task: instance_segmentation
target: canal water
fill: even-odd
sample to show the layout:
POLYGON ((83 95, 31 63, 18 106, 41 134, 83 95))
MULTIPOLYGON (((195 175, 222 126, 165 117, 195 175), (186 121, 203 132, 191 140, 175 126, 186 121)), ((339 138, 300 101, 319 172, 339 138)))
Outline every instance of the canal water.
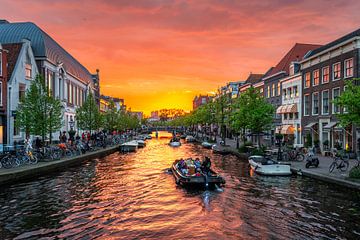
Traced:
POLYGON ((29 182, 0 187, 0 239, 218 239, 360 239, 360 197, 358 193, 306 178, 296 177, 268 177, 258 176, 249 171, 247 162, 232 156, 216 155, 198 145, 184 143, 180 148, 172 148, 167 145, 169 139, 161 138, 147 141, 147 146, 136 153, 123 154, 115 153, 104 158, 91 161, 84 165, 68 169, 57 174, 40 178, 29 182), (176 186, 173 176, 165 171, 174 159, 187 156, 197 157, 210 156, 215 170, 222 174, 227 182, 223 191, 186 190, 176 186))

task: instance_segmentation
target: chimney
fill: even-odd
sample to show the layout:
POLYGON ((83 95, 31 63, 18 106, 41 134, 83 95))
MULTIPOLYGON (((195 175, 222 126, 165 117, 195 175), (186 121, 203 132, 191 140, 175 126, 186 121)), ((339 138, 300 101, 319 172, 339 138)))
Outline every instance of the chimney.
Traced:
POLYGON ((8 21, 4 19, 0 19, 0 24, 8 24, 9 22, 8 21))

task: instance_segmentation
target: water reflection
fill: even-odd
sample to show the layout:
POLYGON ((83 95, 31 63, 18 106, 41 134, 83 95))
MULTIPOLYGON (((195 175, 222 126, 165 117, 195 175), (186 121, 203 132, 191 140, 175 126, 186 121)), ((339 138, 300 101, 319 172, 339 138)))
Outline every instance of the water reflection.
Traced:
POLYGON ((96 159, 80 167, 71 168, 66 171, 29 182, 0 188, 0 239, 37 239, 41 238, 90 239, 98 238, 103 239, 181 239, 185 238, 210 239, 341 239, 359 239, 360 216, 359 195, 330 185, 304 178, 290 177, 263 177, 250 172, 247 163, 232 156, 213 155, 210 150, 204 149, 199 145, 184 143, 180 148, 172 148, 167 145, 169 139, 158 138, 148 141, 147 147, 135 153, 123 154, 116 153, 102 159, 96 159), (223 191, 204 191, 184 189, 176 185, 172 175, 163 171, 169 167, 173 160, 182 157, 203 157, 208 155, 212 158, 214 169, 224 176, 227 184, 223 191))

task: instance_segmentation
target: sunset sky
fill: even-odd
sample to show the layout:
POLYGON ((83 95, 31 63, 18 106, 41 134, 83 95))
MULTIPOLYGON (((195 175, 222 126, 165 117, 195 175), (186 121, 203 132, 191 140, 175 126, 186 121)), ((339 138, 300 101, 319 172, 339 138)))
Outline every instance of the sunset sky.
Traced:
POLYGON ((231 81, 244 80, 250 72, 262 73, 275 64, 296 42, 324 44, 360 27, 360 1, 355 0, 333 1, 288 1, 280 0, 268 1, 204 0, 182 1, 158 0, 149 1, 137 0, 101 0, 97 1, 83 0, 78 1, 68 0, 59 1, 35 0, 0 0, 0 17, 11 22, 32 21, 45 31, 92 72, 99 67, 101 78, 101 92, 106 95, 124 98, 127 105, 134 110, 143 110, 147 114, 152 110, 175 107, 191 110, 193 97, 200 93, 206 94, 231 81))

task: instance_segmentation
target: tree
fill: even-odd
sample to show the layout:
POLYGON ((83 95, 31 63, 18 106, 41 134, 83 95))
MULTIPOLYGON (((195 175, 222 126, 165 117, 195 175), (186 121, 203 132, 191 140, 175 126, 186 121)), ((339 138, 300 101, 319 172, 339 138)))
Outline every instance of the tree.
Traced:
MULTIPOLYGON (((241 94, 234 104, 234 110, 232 114, 231 122, 233 127, 237 130, 243 132, 243 138, 244 138, 245 130, 248 129, 253 133, 258 135, 264 131, 270 128, 275 110, 273 106, 267 102, 255 88, 251 87, 241 94)), ((258 137, 258 144, 260 147, 260 140, 258 137)))
POLYGON ((119 114, 113 101, 111 100, 109 104, 108 109, 103 116, 103 125, 104 129, 111 131, 115 130, 116 129, 119 116, 119 114))
POLYGON ((88 130, 90 131, 95 130, 100 128, 102 124, 102 117, 99 110, 98 105, 97 105, 94 97, 91 91, 90 91, 83 105, 76 110, 76 117, 79 128, 83 130, 88 130))
POLYGON ((216 120, 216 122, 220 125, 221 135, 222 140, 225 144, 226 138, 226 124, 228 120, 229 112, 230 108, 229 107, 229 99, 227 95, 221 93, 219 89, 218 91, 218 96, 215 100, 214 105, 216 120))
POLYGON ((360 79, 358 78, 346 81, 346 88, 344 92, 337 98, 333 101, 333 104, 335 104, 346 110, 342 113, 336 115, 340 119, 340 124, 345 127, 351 125, 349 124, 354 124, 358 126, 360 126, 360 79))
POLYGON ((62 124, 62 106, 60 100, 55 98, 50 94, 49 90, 46 86, 44 79, 41 75, 37 75, 33 82, 31 84, 20 104, 16 112, 16 126, 25 131, 27 136, 30 134, 37 135, 41 135, 43 141, 45 140, 47 133, 49 133, 50 143, 52 139, 52 133, 60 129, 62 124))

